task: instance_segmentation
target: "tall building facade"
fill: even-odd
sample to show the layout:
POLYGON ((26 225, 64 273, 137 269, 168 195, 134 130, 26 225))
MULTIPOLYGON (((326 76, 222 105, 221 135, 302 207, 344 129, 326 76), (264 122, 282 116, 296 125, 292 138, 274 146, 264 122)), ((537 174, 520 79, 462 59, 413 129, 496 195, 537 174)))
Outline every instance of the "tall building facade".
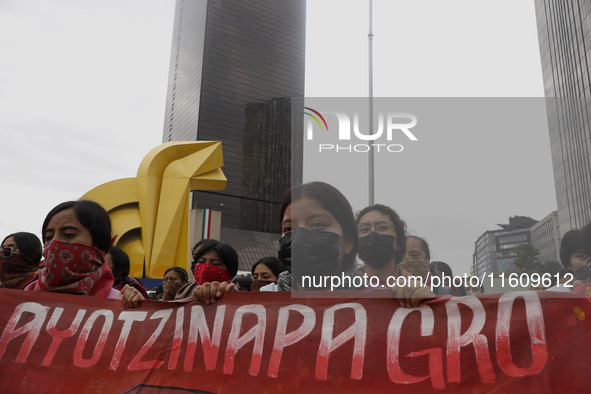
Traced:
POLYGON ((538 259, 542 262, 546 262, 551 261, 560 262, 559 257, 559 249, 561 237, 559 233, 558 216, 557 211, 553 211, 533 226, 531 228, 531 242, 533 247, 538 250, 539 254, 538 259))
POLYGON ((561 235, 572 228, 580 228, 591 221, 591 72, 591 0, 535 0, 540 52, 543 71, 545 95, 547 99, 547 110, 558 212, 558 219, 561 235))
POLYGON ((509 224, 498 225, 503 229, 487 231, 478 238, 475 244, 473 267, 471 271, 472 275, 493 274, 501 273, 514 266, 514 261, 516 257, 515 248, 522 244, 531 244, 531 233, 530 228, 538 222, 528 217, 516 216, 509 218, 509 224))
POLYGON ((305 0, 177 0, 163 137, 163 142, 182 140, 222 140, 224 159, 223 171, 228 179, 226 190, 219 192, 194 192, 193 199, 196 207, 222 211, 222 240, 225 228, 267 233, 279 231, 278 211, 283 194, 290 187, 293 175, 297 181, 298 171, 291 158, 291 132, 294 127, 301 129, 302 116, 297 104, 304 93, 305 15, 305 0))

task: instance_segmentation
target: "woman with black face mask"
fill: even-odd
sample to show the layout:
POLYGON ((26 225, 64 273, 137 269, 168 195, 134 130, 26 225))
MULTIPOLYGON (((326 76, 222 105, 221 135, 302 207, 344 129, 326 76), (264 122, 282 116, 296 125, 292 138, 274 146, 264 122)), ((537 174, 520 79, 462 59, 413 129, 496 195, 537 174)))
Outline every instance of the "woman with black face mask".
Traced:
MULTIPOLYGON (((365 208, 358 213, 356 217, 357 230, 359 238, 359 257, 364 263, 364 270, 368 277, 378 277, 380 285, 386 287, 388 283, 388 277, 411 276, 409 272, 403 269, 399 265, 405 255, 406 249, 406 242, 405 223, 394 210, 387 206, 376 204, 365 208)), ((427 286, 408 286, 402 287, 391 287, 392 291, 403 307, 410 307, 417 306, 420 301, 436 296, 427 286)))
MULTIPOLYGON (((282 234, 278 256, 288 269, 279 274, 277 282, 261 287, 260 291, 281 291, 302 288, 302 276, 313 276, 317 277, 343 274, 350 277, 362 275, 355 267, 355 258, 357 251, 357 238, 355 221, 352 209, 346 197, 334 187, 322 182, 313 182, 295 186, 284 195, 280 210, 280 222, 282 234)), ((229 284, 217 283, 199 288, 199 292, 192 294, 208 304, 214 302, 231 288, 229 284)), ((324 287, 313 287, 318 290, 324 287)))
MULTIPOLYGON (((284 197, 280 210, 282 236, 278 256, 289 269, 279 275, 277 283, 262 287, 260 291, 275 291, 296 289, 306 285, 305 277, 318 279, 332 275, 352 277, 362 275, 355 267, 355 258, 357 247, 356 227, 351 206, 345 196, 331 185, 321 182, 313 182, 293 187, 284 197)), ((317 290, 325 286, 313 286, 317 290)), ((307 283, 314 283, 312 279, 307 283)))
POLYGON ((386 284, 387 277, 392 275, 396 276, 409 273, 400 271, 398 265, 402 260, 406 251, 406 234, 405 232, 406 224, 393 209, 387 206, 379 204, 376 204, 365 208, 358 213, 356 217, 357 230, 359 238, 359 258, 365 263, 364 268, 365 273, 369 276, 377 276, 380 280, 380 284, 386 284))

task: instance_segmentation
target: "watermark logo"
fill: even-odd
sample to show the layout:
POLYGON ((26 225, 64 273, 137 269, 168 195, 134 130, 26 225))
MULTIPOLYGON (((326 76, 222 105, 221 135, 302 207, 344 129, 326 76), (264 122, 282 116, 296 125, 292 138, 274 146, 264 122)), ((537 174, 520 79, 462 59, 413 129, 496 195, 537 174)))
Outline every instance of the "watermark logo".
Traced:
MULTIPOLYGON (((378 113, 377 120, 378 126, 376 131, 366 133, 361 130, 359 112, 350 114, 343 112, 324 112, 329 119, 336 120, 338 127, 338 143, 318 143, 319 152, 328 151, 338 152, 363 153, 371 150, 393 152, 402 152, 404 148, 402 144, 390 142, 401 137, 413 141, 419 141, 411 130, 417 123, 417 117, 409 113, 378 113), (340 143, 347 141, 355 142, 355 140, 364 142, 355 144, 353 143, 345 144, 340 143), (379 140, 384 140, 388 143, 379 143, 379 140), (370 140, 374 143, 364 143, 370 140)), ((304 114, 311 118, 304 122, 306 140, 310 141, 314 140, 314 120, 321 130, 328 129, 328 124, 325 117, 320 112, 309 107, 304 107, 304 114)))
POLYGON ((309 116, 315 120, 318 124, 320 127, 322 131, 324 129, 323 128, 322 124, 318 118, 319 117, 322 121, 326 128, 326 131, 328 131, 328 126, 326 121, 324 117, 317 111, 311 108, 307 107, 302 107, 306 110, 313 112, 314 114, 309 113, 304 111, 304 114, 309 116))

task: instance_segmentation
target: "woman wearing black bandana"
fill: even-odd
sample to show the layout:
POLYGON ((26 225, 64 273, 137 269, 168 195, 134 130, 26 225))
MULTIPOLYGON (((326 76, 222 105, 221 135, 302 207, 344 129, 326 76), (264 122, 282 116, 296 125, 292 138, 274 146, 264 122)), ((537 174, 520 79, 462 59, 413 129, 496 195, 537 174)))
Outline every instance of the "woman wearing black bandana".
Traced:
MULTIPOLYGON (((376 204, 360 210, 356 217, 357 229, 359 240, 359 258, 365 263, 364 270, 366 275, 379 278, 380 285, 386 286, 388 277, 410 276, 409 272, 399 267, 406 251, 406 242, 405 223, 394 210, 384 205, 376 204)), ((417 306, 421 300, 436 296, 428 287, 407 286, 399 288, 391 288, 396 298, 400 300, 402 306, 406 307, 417 306)))

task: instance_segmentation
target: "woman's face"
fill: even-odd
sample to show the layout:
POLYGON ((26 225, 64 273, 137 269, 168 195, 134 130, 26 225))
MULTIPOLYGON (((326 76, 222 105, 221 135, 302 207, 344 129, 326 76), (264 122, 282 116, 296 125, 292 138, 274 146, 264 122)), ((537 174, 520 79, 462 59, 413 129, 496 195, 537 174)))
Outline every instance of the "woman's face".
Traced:
POLYGON ((182 278, 180 274, 173 270, 171 270, 166 273, 163 280, 164 283, 174 284, 178 283, 183 284, 183 282, 182 278))
POLYGON ((426 253, 422 248, 421 242, 417 238, 413 237, 408 237, 406 243, 406 252, 405 257, 420 258, 427 259, 426 253))
POLYGON ((570 261, 571 265, 571 269, 574 271, 578 271, 578 270, 586 265, 588 260, 588 257, 581 252, 577 252, 572 255, 570 261))
POLYGON ((44 245, 54 240, 72 243, 78 243, 91 246, 95 246, 94 245, 90 231, 81 224, 78 220, 74 210, 71 208, 59 212, 51 218, 43 235, 44 245))
POLYGON ((340 224, 333 215, 320 204, 317 200, 307 197, 303 197, 289 205, 285 211, 282 222, 282 235, 288 235, 291 231, 300 227, 312 231, 325 231, 334 233, 339 235, 339 268, 342 263, 344 256, 351 252, 354 243, 345 241, 342 228, 340 224))
POLYGON ((217 251, 213 250, 212 250, 205 253, 198 259, 197 264, 204 264, 208 263, 221 268, 227 271, 227 270, 226 266, 221 259, 217 251))
POLYGON ((8 237, 7 237, 2 244, 1 247, 8 247, 12 248, 12 254, 20 254, 20 252, 16 243, 16 242, 12 236, 8 237))
POLYGON ((372 231, 382 235, 389 235, 394 237, 394 241, 393 245, 395 250, 397 250, 397 235, 395 229, 394 223, 390 220, 389 216, 378 211, 373 210, 373 211, 368 212, 359 219, 358 228, 358 237, 362 238, 368 235, 372 231))
POLYGON ((256 280, 264 280, 277 281, 277 278, 273 273, 270 268, 263 263, 259 263, 256 267, 253 274, 253 279, 256 280))

